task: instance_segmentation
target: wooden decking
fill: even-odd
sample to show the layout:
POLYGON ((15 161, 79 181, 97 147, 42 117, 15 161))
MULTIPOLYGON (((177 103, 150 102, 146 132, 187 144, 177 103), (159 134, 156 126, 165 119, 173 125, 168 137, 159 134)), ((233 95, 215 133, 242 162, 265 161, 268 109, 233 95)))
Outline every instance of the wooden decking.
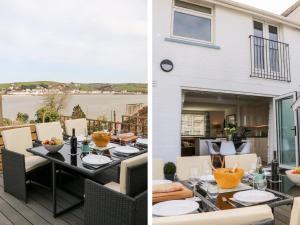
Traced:
MULTIPOLYGON (((11 195, 4 192, 3 187, 3 178, 1 173, 0 178, 0 224, 3 225, 32 225, 30 224, 39 225, 83 225, 83 206, 80 207, 62 215, 55 219, 52 214, 52 194, 50 190, 44 188, 34 184, 30 186, 29 199, 27 204, 15 198, 11 195)), ((57 197, 58 210, 65 207, 69 205, 73 202, 77 200, 73 197, 65 192, 58 191, 58 199, 57 197)))
MULTIPOLYGON (((3 187, 3 178, 1 173, 0 176, 0 225, 32 225, 30 224, 39 225, 83 225, 83 219, 84 215, 83 210, 83 206, 80 207, 62 215, 55 219, 52 215, 52 195, 51 191, 37 185, 31 184, 29 194, 29 199, 27 204, 15 198, 11 195, 4 192, 3 187)), ((275 213, 276 225, 289 225, 289 220, 291 211, 291 207, 286 206, 275 208, 275 213)), ((58 209, 65 207, 77 200, 73 197, 65 192, 58 191, 58 209)))

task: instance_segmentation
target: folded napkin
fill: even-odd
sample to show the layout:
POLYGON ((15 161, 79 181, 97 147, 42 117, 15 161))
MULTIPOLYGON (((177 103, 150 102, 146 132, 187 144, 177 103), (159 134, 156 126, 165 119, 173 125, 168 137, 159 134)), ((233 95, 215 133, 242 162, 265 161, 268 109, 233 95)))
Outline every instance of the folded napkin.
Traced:
POLYGON ((126 143, 130 142, 135 141, 138 137, 133 134, 135 133, 123 133, 125 134, 121 134, 117 136, 112 136, 111 139, 112 142, 117 142, 117 143, 121 142, 126 143))
POLYGON ((192 191, 187 188, 181 184, 179 183, 174 183, 170 184, 158 185, 153 187, 152 202, 154 203, 163 202, 161 201, 176 200, 183 199, 192 197, 193 195, 192 191))
POLYGON ((152 193, 165 193, 177 191, 181 191, 183 189, 183 185, 179 183, 171 183, 169 184, 162 184, 153 186, 152 191, 152 193))

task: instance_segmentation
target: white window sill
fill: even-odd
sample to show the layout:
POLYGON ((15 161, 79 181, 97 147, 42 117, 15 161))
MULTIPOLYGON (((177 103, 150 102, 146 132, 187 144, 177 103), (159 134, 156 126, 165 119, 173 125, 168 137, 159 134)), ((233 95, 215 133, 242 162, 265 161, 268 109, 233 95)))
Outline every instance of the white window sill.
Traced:
POLYGON ((202 43, 194 41, 180 39, 172 37, 170 38, 166 37, 164 40, 169 42, 173 42, 177 43, 190 45, 203 47, 215 49, 221 49, 221 47, 213 44, 202 43))

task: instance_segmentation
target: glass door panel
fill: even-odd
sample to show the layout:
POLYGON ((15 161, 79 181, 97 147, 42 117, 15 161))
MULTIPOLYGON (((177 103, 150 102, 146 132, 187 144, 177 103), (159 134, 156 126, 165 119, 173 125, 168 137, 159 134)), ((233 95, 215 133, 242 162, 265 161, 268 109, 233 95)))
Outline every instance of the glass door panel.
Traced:
POLYGON ((280 163, 281 167, 286 168, 290 168, 298 165, 298 145, 296 128, 297 122, 297 116, 294 112, 291 107, 293 103, 296 99, 296 93, 291 93, 293 94, 288 94, 274 99, 276 116, 276 127, 277 145, 277 149, 280 163))

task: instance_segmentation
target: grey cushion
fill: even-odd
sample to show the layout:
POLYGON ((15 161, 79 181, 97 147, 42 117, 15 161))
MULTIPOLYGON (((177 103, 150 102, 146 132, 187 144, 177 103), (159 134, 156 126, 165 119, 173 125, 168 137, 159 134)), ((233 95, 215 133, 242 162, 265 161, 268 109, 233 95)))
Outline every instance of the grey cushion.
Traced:
POLYGON ((275 224, 274 220, 270 219, 264 219, 266 220, 257 221, 259 222, 252 223, 249 225, 275 225, 275 224))

